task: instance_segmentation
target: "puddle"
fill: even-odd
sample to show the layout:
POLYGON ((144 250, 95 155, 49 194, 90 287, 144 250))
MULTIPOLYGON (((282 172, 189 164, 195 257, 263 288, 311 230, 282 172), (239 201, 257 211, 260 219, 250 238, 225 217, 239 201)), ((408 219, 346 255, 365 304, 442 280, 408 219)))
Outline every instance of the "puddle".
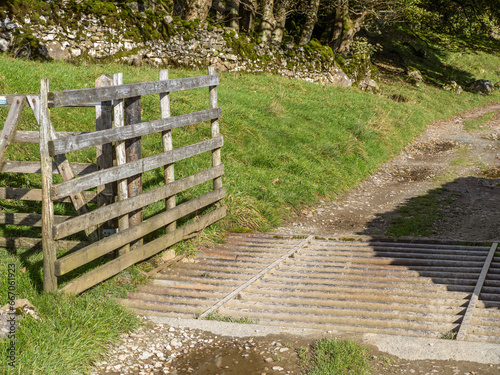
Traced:
POLYGON ((458 148, 460 143, 452 141, 443 141, 437 140, 430 142, 419 142, 408 146, 408 150, 416 152, 425 156, 441 153, 458 148))
POLYGON ((172 364, 174 370, 170 373, 180 375, 188 374, 211 375, 227 375, 232 374, 236 375, 285 374, 300 374, 299 361, 295 348, 299 342, 285 345, 279 342, 263 340, 227 338, 223 340, 217 340, 213 342, 197 346, 187 353, 182 353, 172 364))
POLYGON ((432 177, 433 177, 433 171, 429 168, 401 168, 391 173, 392 177, 403 181, 407 181, 411 182, 416 181, 424 181, 432 177))

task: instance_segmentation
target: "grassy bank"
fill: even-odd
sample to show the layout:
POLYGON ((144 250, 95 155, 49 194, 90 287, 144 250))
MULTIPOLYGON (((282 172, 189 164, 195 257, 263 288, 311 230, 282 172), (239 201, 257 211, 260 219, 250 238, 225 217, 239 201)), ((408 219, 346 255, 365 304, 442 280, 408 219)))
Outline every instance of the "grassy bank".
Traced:
MULTIPOLYGON (((429 123, 499 99, 498 93, 487 96, 465 92, 458 95, 424 84, 417 88, 397 79, 390 85, 382 85, 383 95, 373 95, 349 88, 328 87, 274 76, 223 73, 218 93, 223 115, 220 123, 225 142, 221 155, 227 171, 223 180, 228 192, 228 218, 211 228, 211 233, 220 233, 224 230, 269 229, 279 224, 293 210, 298 210, 321 199, 332 199, 356 185, 380 164, 399 152, 403 146, 429 123), (404 101, 392 100, 403 97, 404 101)), ((19 367, 11 373, 62 374, 73 368, 75 373, 84 373, 86 366, 97 358, 105 345, 114 341, 120 333, 134 328, 138 323, 134 317, 108 299, 112 295, 122 295, 141 279, 137 266, 77 297, 41 293, 41 252, 20 249, 13 252, 0 249, 0 304, 7 302, 8 264, 16 264, 16 290, 19 298, 28 298, 36 307, 41 320, 26 318, 17 332, 17 360, 19 367)), ((157 80, 158 69, 138 68, 119 65, 74 65, 62 63, 40 63, 13 59, 0 54, 0 94, 18 94, 38 93, 40 78, 51 78, 51 90, 58 90, 93 87, 95 79, 102 74, 124 72, 124 82, 157 80)), ((75 109, 61 108, 52 110, 52 120, 57 130, 92 130, 95 114, 92 109, 75 109)), ((172 93, 172 116, 208 108, 208 89, 172 93)), ((174 146, 181 146, 209 135, 209 123, 173 130, 174 146)), ((39 160, 37 145, 25 148, 11 147, 7 158, 13 160, 39 160)), ((176 179, 206 167, 206 157, 176 165, 176 179)), ((144 121, 159 118, 158 97, 146 97, 142 100, 144 121)), ((493 54, 489 56, 482 69, 488 69, 488 79, 500 80, 496 67, 500 62, 493 54)), ((39 176, 24 176, 14 181, 21 187, 40 187, 39 176)), ((30 212, 35 206, 2 202, 2 209, 13 212, 30 212)), ((31 114, 26 109, 19 127, 23 130, 37 130, 31 114)), ((170 70, 171 79, 206 73, 170 70)), ((95 157, 88 151, 74 154, 72 161, 86 161, 95 157)), ((143 150, 145 157, 159 147, 145 138, 143 150)), ((209 186, 203 185, 197 189, 178 196, 179 201, 188 200, 190 194, 198 194, 209 186)), ((6 355, 0 356, 0 372, 8 368, 6 355)), ((6 352, 9 343, 2 341, 0 347, 2 353, 6 352)), ((0 184, 12 184, 12 176, 8 176, 0 184)), ((0 107, 0 118, 5 118, 7 110, 0 107)), ((189 245, 179 245, 181 251, 189 250, 189 245)), ((1 233, 10 233, 11 227, 1 233)))

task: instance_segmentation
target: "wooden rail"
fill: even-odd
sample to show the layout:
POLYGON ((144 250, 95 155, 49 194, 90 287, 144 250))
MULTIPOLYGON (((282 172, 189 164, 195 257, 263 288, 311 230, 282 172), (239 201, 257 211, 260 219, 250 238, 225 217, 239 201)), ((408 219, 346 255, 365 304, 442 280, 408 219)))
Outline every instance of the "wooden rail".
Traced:
POLYGON ((185 90, 212 86, 216 86, 220 83, 218 75, 203 76, 188 78, 167 80, 148 82, 125 84, 117 86, 94 88, 64 91, 52 92, 48 93, 48 105, 52 107, 75 106, 87 103, 108 101, 140 96, 185 90))
POLYGON ((48 80, 41 80, 41 95, 5 96, 5 101, 11 107, 0 140, 0 173, 41 173, 42 188, 0 187, 0 200, 42 201, 41 213, 20 213, 0 212, 0 224, 36 227, 42 227, 42 238, 0 238, 0 246, 43 247, 44 291, 58 290, 57 277, 71 273, 73 279, 61 289, 73 293, 79 293, 182 240, 191 237, 226 214, 226 206, 219 206, 203 215, 205 209, 221 201, 227 195, 222 185, 224 168, 219 156, 223 141, 219 131, 219 119, 221 111, 217 104, 217 88, 219 77, 211 68, 206 76, 169 80, 167 71, 160 71, 159 81, 123 84, 121 73, 100 77, 95 81, 96 88, 51 92, 48 80), (96 113, 96 132, 58 132, 51 121, 49 107, 63 107, 94 106, 96 113), (210 108, 201 111, 174 116, 170 116, 170 96, 172 92, 203 87, 209 88, 210 108), (178 148, 173 147, 172 130, 211 121, 211 138, 178 148), (212 167, 177 180, 174 175, 175 162, 208 152, 212 153, 212 167), (40 143, 40 161, 3 160, 10 143, 40 143), (159 95, 161 119, 141 123, 139 106, 141 95, 159 95), (17 122, 27 100, 40 127, 40 131, 17 131, 17 122), (161 134, 161 153, 141 158, 141 137, 152 134, 161 134), (213 180, 213 191, 177 205, 176 195, 186 190, 213 180), (96 160, 89 163, 69 162, 65 154, 96 147, 96 160), (142 191, 141 174, 157 168, 164 168, 164 174, 150 190, 142 191), (81 267, 112 252, 116 258, 85 273, 81 267), (56 215, 54 209, 55 202, 73 203, 75 215, 56 215), (165 210, 143 220, 142 209, 159 202, 165 202, 165 210), (90 241, 69 241, 65 238, 84 231, 90 241), (195 220, 183 225, 178 225, 181 218, 195 216, 195 220), (154 239, 143 244, 143 237, 154 233, 154 239), (62 182, 54 183, 53 177, 56 173, 62 177, 62 182), (56 251, 72 251, 58 257, 56 251), (97 202, 97 208, 87 204, 97 202), (163 227, 163 234, 157 231, 163 227))

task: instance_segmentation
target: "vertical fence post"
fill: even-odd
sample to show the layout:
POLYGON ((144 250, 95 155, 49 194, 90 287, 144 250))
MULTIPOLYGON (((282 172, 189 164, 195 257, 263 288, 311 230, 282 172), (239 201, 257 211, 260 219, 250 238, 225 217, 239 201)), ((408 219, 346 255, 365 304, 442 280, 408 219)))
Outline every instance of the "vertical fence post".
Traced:
MULTIPOLYGON (((170 107, 170 96, 169 91, 165 93, 161 93, 160 96, 161 118, 167 118, 171 116, 170 107)), ((164 153, 173 149, 172 137, 172 133, 171 129, 166 131, 162 132, 162 137, 163 149, 164 153)), ((170 164, 167 164, 164 169, 164 177, 165 185, 175 181, 174 168, 174 163, 170 164)), ((176 205, 176 199, 175 195, 165 199, 166 210, 173 209, 176 205)), ((159 80, 168 80, 168 70, 161 70, 159 73, 159 80)), ((176 228, 176 223, 175 221, 170 224, 166 226, 166 233, 174 231, 176 228)))
MULTIPOLYGON (((211 109, 218 107, 217 86, 209 86, 210 106, 211 109)), ((219 166, 221 163, 221 150, 222 149, 218 148, 212 151, 212 163, 213 167, 219 166)), ((211 122, 211 133, 212 139, 220 135, 219 127, 219 123, 218 119, 212 119, 211 122)), ((218 177, 213 180, 213 184, 214 190, 222 188, 222 177, 218 177)), ((211 65, 208 69, 208 75, 215 75, 215 67, 211 65)))
POLYGON ((54 222, 54 208, 51 196, 51 190, 53 181, 52 168, 52 161, 49 154, 48 143, 50 139, 50 122, 48 105, 49 79, 41 79, 41 92, 40 99, 41 103, 40 110, 40 143, 41 167, 42 189, 42 235, 43 257, 43 289, 47 292, 52 291, 57 289, 57 278, 55 274, 56 249, 53 237, 52 227, 54 222))
MULTIPOLYGON (((115 128, 122 127, 124 126, 124 118, 123 99, 118 99, 113 102, 114 118, 114 122, 115 128)), ((116 152, 116 159, 117 165, 122 165, 126 164, 126 158, 125 141, 117 142, 115 146, 116 152)), ((117 192, 119 201, 125 200, 128 198, 127 179, 118 181, 117 192)), ((118 219, 119 231, 123 231, 129 227, 128 215, 124 215, 118 219)), ((117 86, 123 84, 123 73, 115 73, 113 76, 113 85, 117 86)), ((123 255, 130 251, 130 246, 127 245, 118 250, 118 255, 123 255)))
MULTIPOLYGON (((140 123, 141 121, 141 97, 124 98, 124 114, 125 126, 140 123)), ((126 159, 127 163, 141 159, 141 137, 135 137, 125 141, 126 149, 126 159)), ((128 197, 130 198, 142 194, 142 175, 138 174, 127 179, 128 183, 128 197)), ((129 214, 129 226, 139 225, 142 221, 143 215, 142 209, 137 209, 129 214)), ((138 240, 134 241, 130 244, 131 250, 143 244, 142 238, 138 240)))
MULTIPOLYGON (((96 114, 96 131, 104 130, 112 128, 112 114, 111 109, 106 103, 102 102, 101 104, 95 106, 96 114)), ((102 170, 109 168, 113 166, 113 152, 111 143, 96 146, 96 159, 99 170, 102 170)), ((111 184, 97 186, 97 202, 99 207, 111 204, 113 203, 113 188, 111 184)), ((101 75, 95 82, 96 87, 112 86, 112 78, 108 75, 101 75)), ((103 229, 107 229, 111 227, 110 223, 105 224, 100 226, 98 231, 99 238, 103 238, 103 229)))

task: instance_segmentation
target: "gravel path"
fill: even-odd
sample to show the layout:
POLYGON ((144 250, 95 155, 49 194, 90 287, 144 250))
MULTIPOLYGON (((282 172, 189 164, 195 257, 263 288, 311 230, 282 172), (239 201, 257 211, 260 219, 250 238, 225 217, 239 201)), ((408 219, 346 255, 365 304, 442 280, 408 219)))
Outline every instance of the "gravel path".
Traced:
MULTIPOLYGON (((489 375, 498 375, 500 371, 500 357, 496 364, 443 360, 406 360, 380 351, 372 344, 375 335, 368 335, 368 339, 354 335, 308 330, 294 330, 281 329, 281 333, 274 333, 264 336, 267 328, 256 325, 245 325, 233 323, 205 322, 207 326, 223 326, 214 332, 226 332, 222 335, 203 330, 186 327, 201 322, 194 320, 183 320, 182 324, 168 324, 153 322, 144 317, 145 325, 133 333, 122 335, 122 343, 112 348, 104 361, 96 363, 92 375, 108 374, 113 375, 136 375, 155 374, 244 375, 301 374, 306 370, 300 364, 299 353, 310 349, 310 345, 318 338, 325 337, 356 340, 368 346, 372 375, 398 374, 489 375)), ((440 344, 434 339, 417 339, 413 344, 420 346, 418 352, 433 351, 433 346, 440 344)), ((489 346, 487 350, 500 350, 500 346, 489 346)), ((271 327, 271 332, 275 332, 275 327, 271 327)), ((406 340, 403 336, 398 340, 406 340)))

